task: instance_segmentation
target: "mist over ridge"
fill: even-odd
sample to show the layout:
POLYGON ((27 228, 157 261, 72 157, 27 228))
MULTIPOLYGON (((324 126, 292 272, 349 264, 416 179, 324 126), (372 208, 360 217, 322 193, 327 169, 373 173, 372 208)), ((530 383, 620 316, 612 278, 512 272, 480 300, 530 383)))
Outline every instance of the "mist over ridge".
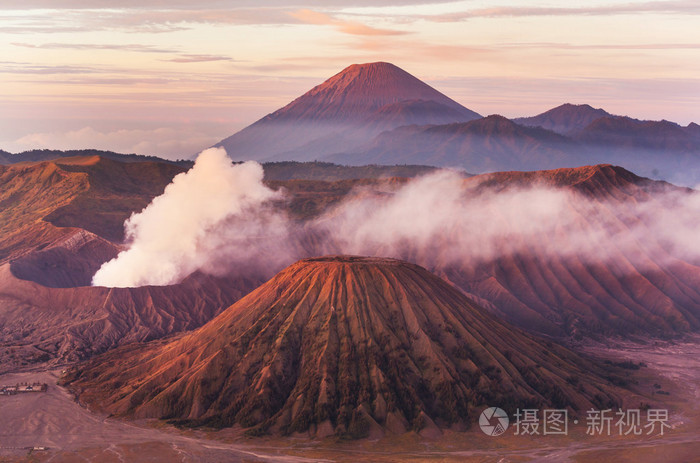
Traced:
MULTIPOLYGON (((325 254, 352 254, 406 259, 436 270, 458 265, 467 266, 511 255, 526 254, 542 257, 574 257, 584 262, 612 263, 621 275, 625 273, 620 256, 637 269, 681 260, 699 261, 700 247, 694 237, 700 221, 700 193, 653 181, 649 191, 630 198, 594 195, 569 188, 562 188, 540 180, 532 182, 502 182, 498 189, 490 186, 498 174, 465 178, 453 171, 439 170, 398 185, 357 188, 336 206, 307 221, 292 220, 284 209, 289 196, 284 189, 273 191, 263 183, 262 167, 253 161, 233 166, 221 149, 203 151, 192 169, 175 177, 171 185, 147 207, 126 221, 127 249, 97 272, 92 283, 103 286, 132 286, 174 284, 195 271, 220 275, 241 270, 269 276, 299 258, 325 254)), ((609 174, 612 166, 595 166, 578 171, 590 176, 609 174)))

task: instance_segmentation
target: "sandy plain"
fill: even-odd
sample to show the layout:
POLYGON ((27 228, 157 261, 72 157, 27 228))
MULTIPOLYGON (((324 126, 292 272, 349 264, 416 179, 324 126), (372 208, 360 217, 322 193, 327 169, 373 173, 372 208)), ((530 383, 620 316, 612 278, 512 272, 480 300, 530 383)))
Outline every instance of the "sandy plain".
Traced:
POLYGON ((117 419, 94 413, 77 403, 68 391, 56 385, 61 369, 36 369, 0 375, 0 384, 7 385, 23 382, 45 382, 49 384, 48 392, 0 396, 0 462, 217 462, 286 462, 329 461, 346 462, 365 461, 388 462, 402 461, 471 462, 589 462, 593 463, 618 462, 700 462, 700 336, 692 336, 680 341, 618 342, 613 345, 591 344, 579 346, 579 350, 603 360, 642 362, 647 366, 630 372, 631 388, 656 408, 668 408, 670 428, 662 435, 628 437, 616 435, 592 437, 586 434, 586 423, 571 424, 567 436, 540 436, 535 438, 514 435, 512 426, 500 437, 485 436, 476 425, 467 432, 446 432, 438 439, 425 439, 413 434, 349 442, 330 439, 312 440, 303 436, 287 437, 246 438, 238 428, 218 431, 176 429, 156 421, 130 421, 117 419), (43 446, 47 450, 32 450, 43 446))

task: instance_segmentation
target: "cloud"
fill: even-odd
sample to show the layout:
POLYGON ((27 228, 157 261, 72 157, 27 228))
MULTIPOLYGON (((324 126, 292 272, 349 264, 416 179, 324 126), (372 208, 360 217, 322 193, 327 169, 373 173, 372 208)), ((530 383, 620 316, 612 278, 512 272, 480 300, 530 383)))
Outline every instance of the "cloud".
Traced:
POLYGON ((165 158, 174 159, 188 158, 191 154, 200 151, 202 147, 209 146, 218 141, 218 137, 185 126, 179 127, 148 129, 120 130, 101 132, 90 127, 64 132, 48 132, 28 134, 16 140, 7 148, 13 151, 21 151, 33 149, 57 149, 61 150, 82 149, 100 149, 125 153, 131 153, 160 156, 165 158))
POLYGON ((198 24, 217 25, 265 25, 294 24, 299 22, 287 14, 293 10, 286 8, 260 8, 184 9, 166 8, 151 9, 131 8, 111 8, 102 10, 86 9, 67 9, 57 14, 48 14, 43 10, 25 10, 18 13, 0 14, 0 20, 4 23, 2 32, 15 34, 84 32, 89 31, 104 31, 111 30, 150 33, 164 33, 187 30, 198 24))
POLYGON ((336 18, 340 14, 348 14, 355 7, 371 7, 375 12, 362 14, 379 18, 389 18, 393 21, 408 23, 420 20, 439 22, 458 22, 474 18, 499 18, 504 17, 642 14, 648 13, 693 15, 700 14, 700 4, 692 0, 635 2, 596 6, 572 7, 544 7, 531 4, 468 9, 442 14, 413 13, 409 9, 404 13, 392 13, 382 10, 383 7, 411 6, 452 3, 447 1, 411 0, 389 0, 376 2, 368 0, 350 1, 346 0, 293 2, 282 0, 266 2, 264 7, 251 0, 238 1, 232 8, 231 2, 212 0, 202 2, 149 0, 120 2, 119 6, 104 0, 81 1, 77 0, 6 0, 0 6, 0 11, 11 12, 0 18, 4 23, 2 32, 18 34, 79 32, 101 30, 125 30, 152 33, 172 32, 189 29, 193 24, 269 25, 302 23, 334 26, 342 32, 353 35, 395 35, 411 33, 407 31, 376 28, 358 22, 336 18), (59 15, 47 15, 46 10, 61 10, 59 15), (318 12, 319 7, 328 13, 318 12))
POLYGON ((33 74, 42 75, 65 74, 89 74, 99 72, 99 70, 95 68, 84 66, 60 65, 51 66, 17 62, 0 62, 0 73, 13 74, 33 74))
POLYGON ((608 5, 575 7, 550 7, 528 6, 505 6, 486 8, 479 8, 446 14, 426 15, 421 15, 420 18, 440 22, 454 22, 477 18, 522 17, 547 16, 610 15, 656 13, 681 14, 700 14, 700 5, 696 1, 659 1, 624 3, 608 5))
POLYGON ((409 33, 405 31, 394 30, 374 28, 358 22, 352 21, 342 20, 321 12, 307 9, 303 9, 290 13, 291 16, 305 24, 320 25, 329 25, 334 27, 341 32, 352 35, 367 36, 382 36, 403 35, 409 33))
MULTIPOLYGON (((446 3, 445 0, 314 0, 297 1, 283 0, 266 0, 265 5, 269 7, 293 7, 306 6, 313 7, 332 6, 337 7, 418 5, 446 3)), ((115 9, 115 3, 110 0, 4 0, 0 5, 0 10, 49 9, 115 9)), ((231 0, 203 0, 195 3, 190 0, 121 0, 118 9, 166 9, 179 10, 214 9, 231 8, 231 0)), ((260 2, 256 0, 236 0, 236 7, 260 8, 260 2)))
POLYGON ((176 58, 165 60, 166 61, 178 63, 199 63, 203 62, 226 61, 233 61, 233 58, 225 56, 216 55, 194 54, 183 54, 176 58))
POLYGON ((56 43, 48 43, 37 45, 20 42, 12 42, 11 45, 19 47, 38 49, 62 49, 85 50, 111 50, 135 52, 146 53, 177 53, 177 50, 172 49, 155 47, 147 45, 131 44, 84 44, 56 43))
POLYGON ((164 285, 176 283, 196 270, 217 274, 221 272, 228 273, 244 264, 245 276, 252 276, 259 270, 274 268, 291 259, 286 252, 285 238, 289 235, 287 228, 289 223, 284 214, 273 207, 274 201, 280 199, 280 195, 263 184, 263 167, 253 161, 234 166, 223 149, 209 149, 199 155, 193 168, 176 176, 161 196, 157 197, 141 212, 131 216, 125 224, 128 247, 114 259, 104 264, 94 276, 92 284, 113 287, 129 287, 145 285, 164 285))
POLYGON ((573 259, 575 263, 608 264, 611 270, 623 274, 626 268, 654 271, 682 260, 688 262, 700 262, 700 245, 697 240, 697 230, 700 225, 700 193, 671 188, 631 200, 616 197, 596 198, 569 188, 557 188, 542 184, 514 186, 513 182, 491 184, 489 175, 466 180, 453 171, 439 171, 401 185, 387 184, 356 189, 336 207, 302 225, 286 218, 284 192, 273 193, 262 183, 262 167, 250 162, 233 168, 222 150, 209 150, 202 154, 192 170, 175 178, 172 184, 142 212, 127 220, 128 250, 101 269, 94 284, 125 286, 176 283, 192 272, 263 272, 265 278, 299 258, 327 254, 350 254, 390 257, 411 261, 437 271, 476 265, 523 254, 541 259, 573 259))
POLYGON ((504 43, 496 45, 497 47, 514 48, 533 48, 576 50, 665 50, 700 49, 700 43, 652 43, 630 44, 578 44, 545 42, 537 43, 523 42, 518 43, 504 43))

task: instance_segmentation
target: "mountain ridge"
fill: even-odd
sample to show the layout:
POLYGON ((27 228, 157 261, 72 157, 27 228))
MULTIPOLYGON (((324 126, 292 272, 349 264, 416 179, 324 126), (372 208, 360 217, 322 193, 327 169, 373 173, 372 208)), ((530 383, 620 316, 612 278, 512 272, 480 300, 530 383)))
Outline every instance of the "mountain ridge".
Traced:
POLYGON ((587 104, 577 105, 566 103, 535 116, 516 118, 512 120, 519 124, 533 127, 538 126, 551 131, 564 135, 575 133, 583 129, 598 118, 612 116, 611 114, 599 108, 594 108, 587 104))

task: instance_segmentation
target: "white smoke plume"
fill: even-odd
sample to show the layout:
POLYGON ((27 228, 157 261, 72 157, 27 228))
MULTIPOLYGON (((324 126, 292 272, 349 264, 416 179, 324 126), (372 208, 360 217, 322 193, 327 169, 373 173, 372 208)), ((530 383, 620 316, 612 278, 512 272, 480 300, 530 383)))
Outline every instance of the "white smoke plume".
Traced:
POLYGON ((492 188, 476 182, 466 181, 454 172, 441 171, 411 181, 392 194, 364 194, 346 200, 337 208, 320 219, 314 226, 326 237, 323 248, 315 253, 342 253, 394 257, 412 261, 433 269, 455 266, 469 267, 506 256, 520 254, 538 258, 575 258, 586 263, 615 263, 620 270, 628 263, 639 270, 679 259, 694 262, 700 260, 700 241, 696 238, 700 226, 700 193, 671 188, 648 195, 631 198, 589 196, 569 188, 557 188, 545 185, 513 186, 492 188))
POLYGON ((100 269, 92 283, 107 286, 132 286, 176 283, 194 271, 222 274, 238 270, 268 276, 299 258, 325 254, 351 254, 390 257, 408 260, 438 271, 447 267, 466 268, 506 256, 524 254, 539 259, 572 257, 583 263, 610 263, 610 268, 620 274, 631 269, 673 263, 675 258, 693 262, 700 259, 700 240, 696 239, 700 223, 700 194, 673 188, 628 197, 616 193, 603 198, 572 189, 547 186, 486 186, 477 180, 466 180, 453 171, 440 171, 412 180, 402 186, 360 189, 349 195, 341 204, 304 225, 292 224, 285 213, 287 205, 281 192, 275 192, 264 185, 262 167, 254 162, 233 166, 222 149, 203 151, 192 170, 179 176, 145 210, 126 221, 129 248, 100 269))
POLYGON ((409 182, 392 195, 364 195, 362 199, 348 200, 317 223, 317 227, 322 230, 339 252, 364 255, 378 255, 409 259, 431 267, 452 264, 460 260, 487 259, 504 252, 513 251, 532 242, 541 242, 546 235, 565 223, 574 220, 567 208, 567 196, 565 192, 539 188, 503 192, 496 194, 480 194, 466 190, 463 178, 453 171, 440 171, 409 182))
POLYGON ((209 149, 199 155, 192 169, 175 177, 161 196, 157 197, 142 211, 131 216, 125 224, 128 247, 114 259, 104 264, 93 277, 93 285, 116 287, 130 287, 148 285, 164 285, 176 283, 197 270, 215 274, 228 273, 243 263, 248 271, 260 270, 291 259, 286 249, 277 245, 288 236, 288 222, 282 209, 274 206, 275 201, 280 199, 280 194, 262 184, 263 167, 253 161, 234 166, 224 149, 209 149))

